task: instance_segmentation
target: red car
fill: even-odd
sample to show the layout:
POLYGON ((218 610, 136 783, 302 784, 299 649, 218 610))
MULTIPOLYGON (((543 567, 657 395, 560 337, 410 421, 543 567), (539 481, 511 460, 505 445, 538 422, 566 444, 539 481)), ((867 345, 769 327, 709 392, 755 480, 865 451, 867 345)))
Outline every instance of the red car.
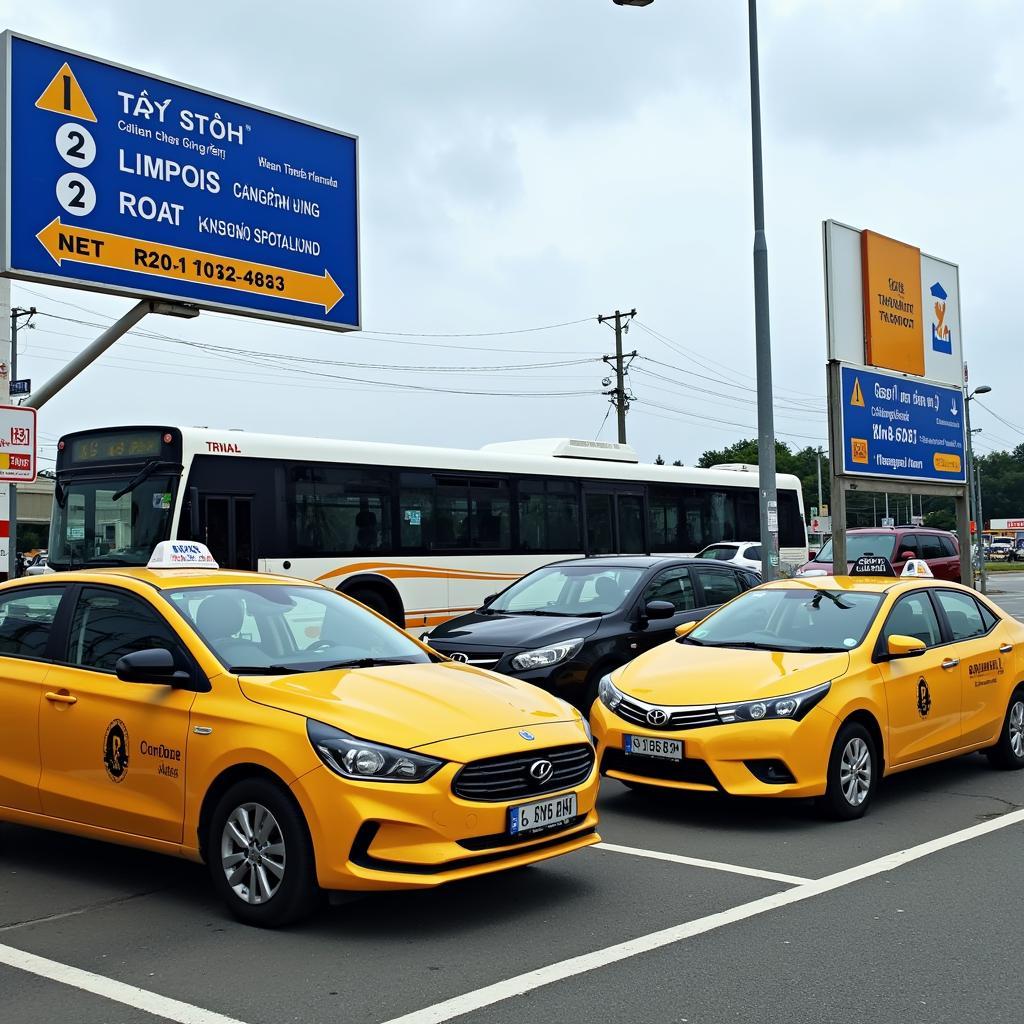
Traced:
MULTIPOLYGON (((922 527, 898 527, 894 528, 859 528, 846 531, 848 566, 864 555, 873 555, 887 558, 897 573, 901 572, 907 560, 913 558, 926 560, 935 578, 960 582, 960 558, 957 537, 950 532, 922 527)), ((822 547, 815 557, 797 569, 796 575, 831 575, 833 571, 832 554, 832 542, 830 538, 822 547)))

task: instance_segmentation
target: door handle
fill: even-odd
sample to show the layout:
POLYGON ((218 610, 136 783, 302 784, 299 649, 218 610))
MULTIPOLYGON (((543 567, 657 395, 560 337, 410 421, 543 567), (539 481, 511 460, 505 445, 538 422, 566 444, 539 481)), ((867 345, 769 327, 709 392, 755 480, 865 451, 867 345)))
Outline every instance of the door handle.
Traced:
POLYGON ((1009 653, 1013 651, 1013 645, 1008 643, 1003 643, 999 648, 999 652, 1004 654, 1009 653))
POLYGON ((948 658, 941 663, 941 668, 945 670, 950 670, 957 667, 960 663, 959 658, 948 658))
POLYGON ((70 694, 65 693, 47 692, 45 698, 54 703, 72 705, 77 703, 78 698, 70 694))

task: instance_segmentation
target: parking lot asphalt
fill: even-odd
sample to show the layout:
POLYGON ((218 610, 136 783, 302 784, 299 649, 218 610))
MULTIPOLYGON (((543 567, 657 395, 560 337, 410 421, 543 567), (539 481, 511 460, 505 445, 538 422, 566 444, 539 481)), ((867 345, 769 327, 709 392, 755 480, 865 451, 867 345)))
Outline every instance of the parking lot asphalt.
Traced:
POLYGON ((699 796, 640 797, 612 780, 602 790, 602 846, 532 867, 431 891, 346 897, 304 925, 272 933, 239 925, 224 912, 201 867, 127 849, 14 826, 0 825, 0 1017, 15 1024, 186 1021, 190 1024, 318 1022, 559 1021, 567 1019, 730 1022, 782 1017, 796 1021, 941 1021, 989 1016, 1017 1020, 1020 1006, 1008 970, 1019 956, 1019 853, 1024 827, 1024 773, 999 773, 978 754, 887 779, 866 819, 840 824, 823 821, 809 802, 763 802, 699 796), (860 866, 968 829, 999 827, 1008 827, 859 877, 860 866))
MULTIPOLYGON (((795 1022, 1019 1020, 1015 975, 1021 948, 1019 878, 1024 822, 1024 773, 998 773, 978 754, 887 778, 865 819, 839 824, 824 821, 811 803, 740 800, 704 795, 643 795, 606 780, 600 800, 602 845, 532 867, 420 893, 345 896, 304 925, 276 932, 253 930, 228 917, 201 866, 53 833, 0 824, 0 1019, 17 1024, 130 1024, 163 1020, 199 1024, 339 1023, 412 1024, 638 1020, 711 1024, 782 1019, 795 1022)), ((991 577, 990 593, 1010 613, 1024 619, 1024 573, 991 577)))

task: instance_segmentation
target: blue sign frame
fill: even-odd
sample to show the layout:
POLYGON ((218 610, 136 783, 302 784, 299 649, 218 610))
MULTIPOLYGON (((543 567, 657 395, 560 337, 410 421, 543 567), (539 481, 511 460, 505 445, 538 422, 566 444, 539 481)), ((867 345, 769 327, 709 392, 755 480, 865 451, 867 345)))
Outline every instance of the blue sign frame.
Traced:
POLYGON ((361 324, 358 203, 358 139, 354 136, 6 31, 0 38, 1 197, 0 202, 0 275, 130 296, 190 303, 202 308, 340 330, 358 330, 361 324))
POLYGON ((844 475, 959 485, 966 484, 966 464, 963 394, 960 388, 937 384, 918 378, 880 372, 857 366, 841 365, 840 370, 842 456, 839 471, 844 475))

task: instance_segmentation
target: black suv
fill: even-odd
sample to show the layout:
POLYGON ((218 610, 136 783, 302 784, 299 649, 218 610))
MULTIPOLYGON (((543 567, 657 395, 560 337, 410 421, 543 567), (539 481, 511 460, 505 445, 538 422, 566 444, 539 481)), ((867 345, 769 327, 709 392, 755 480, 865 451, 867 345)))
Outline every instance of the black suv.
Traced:
POLYGON ((436 650, 452 658, 528 681, 564 698, 587 713, 595 698, 600 677, 654 646, 672 639, 675 626, 705 617, 711 610, 761 582, 754 572, 731 565, 690 558, 649 556, 619 556, 570 560, 550 564, 528 574, 476 610, 439 625, 423 638, 436 650))

